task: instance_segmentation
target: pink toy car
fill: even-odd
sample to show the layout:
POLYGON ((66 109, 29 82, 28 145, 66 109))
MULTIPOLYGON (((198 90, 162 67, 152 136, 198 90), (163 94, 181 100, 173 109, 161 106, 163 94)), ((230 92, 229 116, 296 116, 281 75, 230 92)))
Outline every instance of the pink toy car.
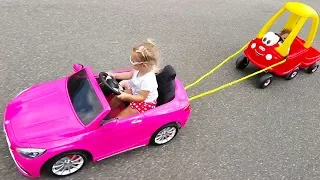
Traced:
POLYGON ((96 161, 130 150, 150 144, 161 145, 169 142, 175 137, 179 129, 185 126, 190 115, 191 111, 187 94, 180 80, 176 78, 175 70, 170 66, 166 66, 157 76, 159 96, 157 108, 123 119, 113 119, 119 112, 129 104, 124 104, 117 109, 111 111, 108 101, 121 90, 118 81, 103 73, 94 75, 90 68, 75 63, 74 67, 75 73, 67 77, 33 86, 17 95, 7 106, 4 115, 4 129, 11 155, 18 169, 23 175, 33 178, 39 177, 42 172, 57 176, 66 176, 79 171, 89 160, 96 161))

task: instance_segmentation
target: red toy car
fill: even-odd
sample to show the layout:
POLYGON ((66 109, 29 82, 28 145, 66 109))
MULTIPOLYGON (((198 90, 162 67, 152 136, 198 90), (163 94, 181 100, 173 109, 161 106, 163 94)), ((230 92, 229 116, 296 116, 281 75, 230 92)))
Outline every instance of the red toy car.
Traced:
POLYGON ((261 89, 269 86, 273 79, 273 75, 281 76, 285 76, 286 79, 291 80, 298 74, 300 68, 306 69, 306 72, 311 73, 315 72, 319 66, 318 62, 320 59, 320 51, 310 46, 316 34, 316 32, 319 22, 317 13, 309 6, 299 3, 288 2, 280 11, 281 12, 288 10, 296 16, 291 16, 285 28, 292 30, 286 39, 282 39, 281 35, 271 32, 265 33, 271 25, 281 14, 277 13, 262 29, 256 38, 250 42, 247 48, 244 52, 244 54, 237 59, 236 66, 239 69, 244 69, 250 62, 257 67, 262 69, 268 67, 285 59, 285 62, 268 70, 260 79, 258 85, 261 89), (297 35, 303 25, 308 18, 309 17, 313 18, 312 25, 310 29, 310 33, 306 41, 297 35), (302 16, 302 19, 298 16, 302 16))

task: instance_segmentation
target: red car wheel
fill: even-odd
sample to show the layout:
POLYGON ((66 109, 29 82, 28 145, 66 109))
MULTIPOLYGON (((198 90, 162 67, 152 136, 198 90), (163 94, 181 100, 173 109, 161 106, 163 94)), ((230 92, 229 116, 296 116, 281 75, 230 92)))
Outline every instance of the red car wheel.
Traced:
POLYGON ((267 73, 263 75, 260 79, 258 85, 259 88, 263 89, 267 87, 272 83, 273 79, 273 75, 269 73, 267 73))
POLYGON ((296 69, 289 73, 286 77, 287 80, 290 80, 294 78, 298 75, 299 71, 299 68, 296 68, 296 69))
POLYGON ((307 72, 308 73, 312 74, 312 73, 316 72, 319 67, 319 64, 316 63, 312 64, 312 65, 308 67, 307 72))
POLYGON ((236 68, 239 69, 244 69, 249 63, 249 61, 246 56, 242 55, 237 59, 236 64, 236 68))

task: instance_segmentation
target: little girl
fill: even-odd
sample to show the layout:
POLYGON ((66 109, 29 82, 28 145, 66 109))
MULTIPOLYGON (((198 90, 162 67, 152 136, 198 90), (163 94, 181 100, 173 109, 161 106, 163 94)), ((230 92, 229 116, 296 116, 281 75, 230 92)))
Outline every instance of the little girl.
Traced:
POLYGON ((120 112, 116 118, 120 119, 121 118, 139 113, 155 108, 157 102, 156 101, 158 97, 158 92, 157 90, 158 86, 154 69, 158 62, 159 56, 159 51, 155 44, 148 40, 147 41, 133 48, 131 53, 130 60, 133 66, 133 70, 129 72, 125 72, 121 73, 111 74, 115 79, 124 80, 127 89, 119 95, 114 97, 110 102, 111 109, 113 109, 120 105, 121 101, 126 101, 131 103, 127 108, 120 112))

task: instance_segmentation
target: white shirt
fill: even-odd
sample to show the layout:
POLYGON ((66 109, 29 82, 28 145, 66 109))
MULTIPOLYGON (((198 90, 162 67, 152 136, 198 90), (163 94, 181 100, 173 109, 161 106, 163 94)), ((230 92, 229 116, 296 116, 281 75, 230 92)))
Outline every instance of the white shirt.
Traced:
POLYGON ((138 77, 137 76, 139 72, 138 70, 135 70, 133 74, 132 79, 129 80, 127 85, 129 86, 127 87, 132 89, 132 94, 135 95, 141 94, 140 93, 141 90, 148 91, 150 92, 144 102, 152 102, 158 99, 158 92, 157 90, 158 86, 155 73, 151 71, 146 74, 142 76, 138 77))

